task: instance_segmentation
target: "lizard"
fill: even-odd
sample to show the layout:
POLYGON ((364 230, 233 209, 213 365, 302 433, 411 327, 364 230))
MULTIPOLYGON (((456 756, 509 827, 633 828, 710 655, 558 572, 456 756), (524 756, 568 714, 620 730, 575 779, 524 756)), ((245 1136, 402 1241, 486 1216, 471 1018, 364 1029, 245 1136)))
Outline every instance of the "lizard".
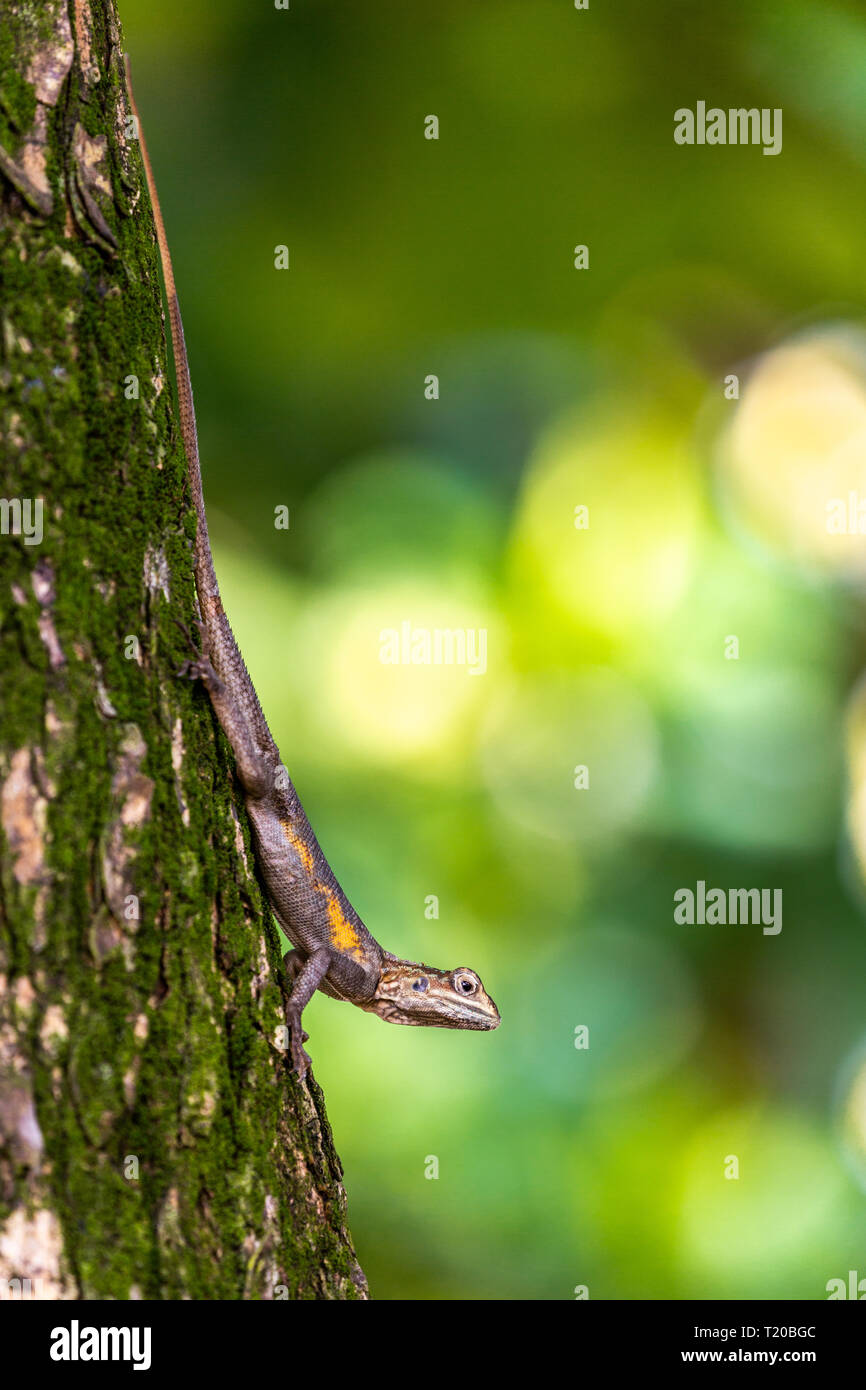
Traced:
POLYGON ((290 986, 286 1015, 291 1070, 303 1077, 312 1063, 302 1044, 309 1039, 301 1024, 303 1011, 317 989, 334 999, 347 1001, 392 1023, 489 1031, 499 1026, 501 1016, 477 973, 468 968, 441 969, 400 958, 383 948, 349 902, 317 840, 270 731, 255 688, 223 608, 209 540, 190 373, 174 273, 151 163, 133 93, 129 58, 125 58, 127 87, 142 159, 158 246, 173 354, 180 431, 196 518, 193 566, 199 609, 200 650, 185 665, 185 674, 203 683, 216 717, 230 744, 252 831, 256 859, 268 905, 293 947, 284 958, 290 986))

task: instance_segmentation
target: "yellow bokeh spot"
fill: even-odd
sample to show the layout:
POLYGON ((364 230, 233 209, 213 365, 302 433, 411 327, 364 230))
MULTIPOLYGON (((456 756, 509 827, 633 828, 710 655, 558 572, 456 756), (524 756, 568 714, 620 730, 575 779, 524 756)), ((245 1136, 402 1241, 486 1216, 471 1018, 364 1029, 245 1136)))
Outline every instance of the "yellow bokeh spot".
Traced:
POLYGON ((700 506, 697 471, 673 425, 661 417, 635 412, 615 417, 596 418, 592 423, 573 418, 559 423, 542 442, 530 466, 514 532, 513 561, 518 585, 538 591, 544 604, 569 615, 584 625, 620 640, 665 617, 683 593, 691 574, 699 536, 700 506))
POLYGON ((763 543, 809 569, 843 577, 866 574, 866 334, 839 327, 820 330, 768 352, 753 369, 718 452, 720 481, 734 518, 763 543), (864 513, 860 530, 860 503, 864 513))
POLYGON ((467 591, 449 593, 412 579, 362 590, 354 588, 330 592, 309 606, 306 621, 310 632, 299 639, 299 649, 311 653, 305 674, 315 695, 315 718, 328 732, 328 741, 359 757, 395 764, 414 759, 454 760, 465 746, 471 713, 486 699, 503 655, 498 624, 491 608, 467 591))

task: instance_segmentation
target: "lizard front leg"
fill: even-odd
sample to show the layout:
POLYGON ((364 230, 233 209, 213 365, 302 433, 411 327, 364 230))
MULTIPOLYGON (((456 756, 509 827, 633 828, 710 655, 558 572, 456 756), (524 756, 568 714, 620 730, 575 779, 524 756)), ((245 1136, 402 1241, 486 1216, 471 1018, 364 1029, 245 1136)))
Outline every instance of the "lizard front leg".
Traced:
POLYGON ((300 951, 291 950, 285 958, 286 970, 291 982, 291 993, 286 1012, 286 1019, 289 1032, 289 1044, 292 1060, 292 1069, 299 1075, 304 1075, 311 1065, 311 1060, 301 1044, 308 1039, 308 1035, 302 1028, 301 1015, 326 974, 331 963, 332 953, 330 947, 321 947, 305 957, 300 951))

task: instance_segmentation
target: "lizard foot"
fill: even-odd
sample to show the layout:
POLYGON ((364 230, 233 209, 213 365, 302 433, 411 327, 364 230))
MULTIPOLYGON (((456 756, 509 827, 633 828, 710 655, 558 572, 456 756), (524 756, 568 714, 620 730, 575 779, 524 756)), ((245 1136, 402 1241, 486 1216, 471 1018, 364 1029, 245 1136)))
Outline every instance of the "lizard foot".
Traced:
POLYGON ((200 642, 196 643, 188 627, 181 620, 174 618, 175 622, 186 638, 192 655, 184 661, 176 673, 178 678, 187 678, 191 680, 201 680, 208 689, 216 689, 220 684, 219 678, 211 662, 207 649, 207 635, 205 625, 200 618, 195 620, 200 636, 200 642))
POLYGON ((207 686, 218 679, 211 663, 207 648, 207 634, 205 625, 201 619, 194 620, 199 633, 199 640, 196 641, 186 624, 175 617, 174 622, 186 638, 190 655, 182 664, 176 673, 179 678, 201 679, 207 686))
POLYGON ((303 1043, 309 1040, 309 1035, 302 1027, 299 1020, 293 1020, 291 1012, 287 1016, 287 1023, 289 1031, 289 1050, 292 1062, 291 1070, 300 1077, 304 1076, 312 1065, 311 1059, 303 1047, 303 1043))
POLYGON ((193 658, 185 660, 176 672, 177 678, 187 678, 194 681, 200 679, 207 688, 216 688, 220 683, 216 672, 209 658, 204 653, 193 658))

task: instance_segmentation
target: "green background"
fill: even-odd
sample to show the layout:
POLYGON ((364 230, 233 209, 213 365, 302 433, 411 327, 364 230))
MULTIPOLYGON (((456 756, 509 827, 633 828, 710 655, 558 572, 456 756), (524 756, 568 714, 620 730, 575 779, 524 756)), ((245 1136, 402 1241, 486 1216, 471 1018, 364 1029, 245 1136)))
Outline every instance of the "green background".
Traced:
POLYGON ((846 706, 864 657, 858 545, 831 547, 803 517, 803 497, 859 483, 860 459, 838 466, 838 446, 859 429, 866 145, 866 22, 858 4, 628 2, 576 11, 569 0, 255 4, 245 0, 122 0, 120 9, 174 258, 195 388, 207 503, 224 600, 286 763, 343 887, 382 944, 407 958, 478 969, 504 1018, 493 1035, 396 1028, 318 995, 304 1019, 346 1174, 352 1231, 377 1298, 569 1298, 584 1284, 592 1298, 824 1298, 827 1280, 866 1270, 865 936, 856 857, 845 844, 846 706), (784 150, 675 146, 673 112, 696 103, 784 109, 784 150), (784 927, 677 925, 672 894, 701 880, 710 886, 783 888, 784 927), (418 627, 487 629, 488 668, 383 665, 379 633, 406 620, 418 627), (724 398, 724 376, 736 371, 746 392, 755 406, 724 398), (760 395, 760 364, 771 362, 783 384, 760 395), (573 268, 574 245, 589 246, 589 270, 573 268), (290 247, 291 269, 274 269, 276 245, 290 247), (439 141, 423 138, 426 115, 439 116, 439 141), (274 529, 278 505, 290 507, 290 530, 274 529), (439 376, 440 399, 424 399, 429 373, 439 376), (574 788, 576 766, 589 767, 589 789, 574 788), (831 453, 835 487, 820 492, 831 453))

